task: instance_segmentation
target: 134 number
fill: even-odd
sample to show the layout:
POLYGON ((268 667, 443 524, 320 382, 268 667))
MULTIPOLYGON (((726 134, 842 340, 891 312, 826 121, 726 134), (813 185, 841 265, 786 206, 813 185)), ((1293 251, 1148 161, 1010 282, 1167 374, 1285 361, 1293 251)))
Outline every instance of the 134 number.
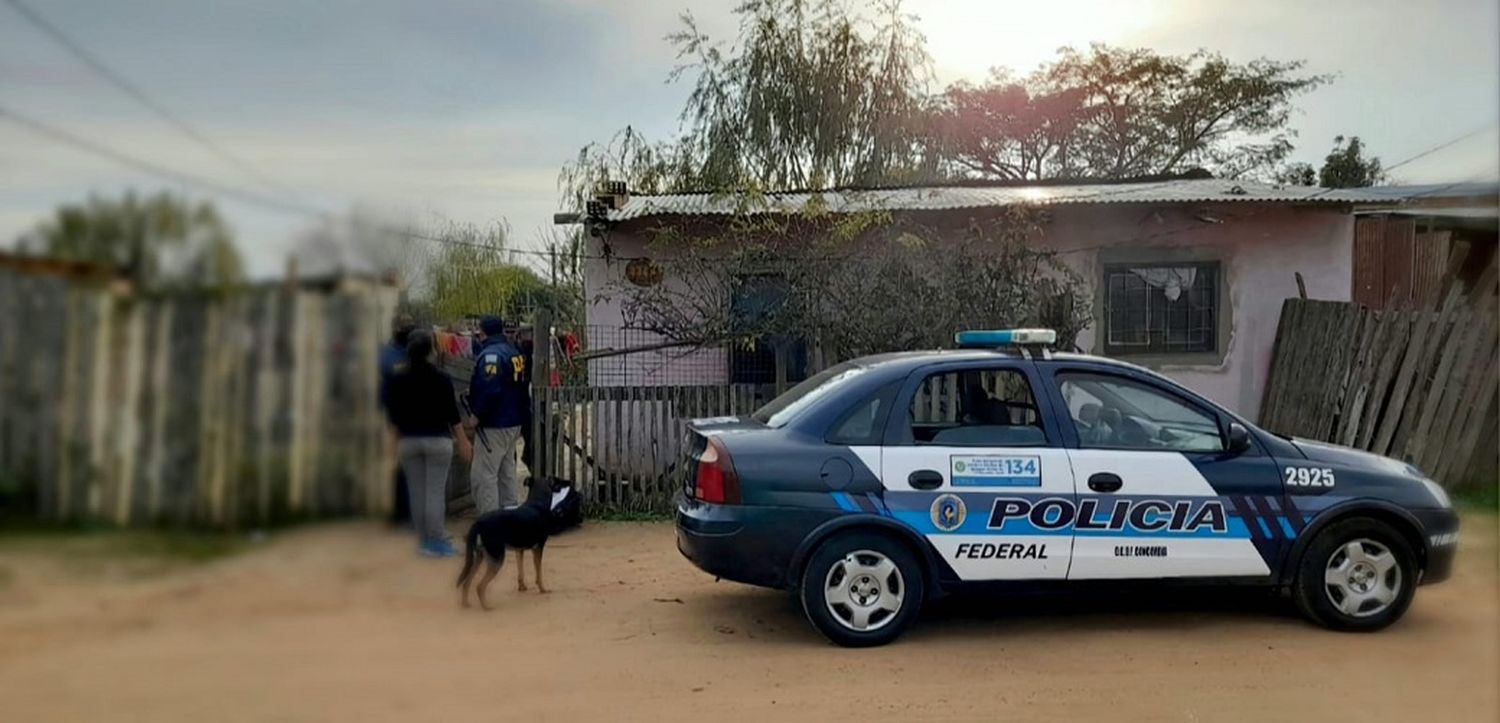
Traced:
POLYGON ((1284 471, 1285 477, 1285 485, 1291 487, 1331 488, 1335 486, 1335 476, 1333 470, 1329 468, 1286 467, 1284 471))

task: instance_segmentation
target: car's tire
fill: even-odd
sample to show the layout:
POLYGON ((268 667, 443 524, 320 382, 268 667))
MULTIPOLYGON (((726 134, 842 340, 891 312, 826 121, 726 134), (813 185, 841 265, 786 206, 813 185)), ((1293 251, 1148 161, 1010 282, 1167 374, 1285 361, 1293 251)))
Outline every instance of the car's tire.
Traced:
POLYGON ((1301 612, 1312 621, 1331 629, 1345 631, 1375 631, 1390 625, 1405 613, 1414 596, 1418 573, 1415 554, 1407 540, 1387 523, 1375 519, 1360 517, 1338 521, 1318 532, 1299 559, 1291 594, 1301 612))
POLYGON ((805 616, 830 641, 845 647, 866 647, 882 645, 894 640, 914 621, 924 601, 925 590, 923 572, 916 556, 904 544, 890 536, 876 532, 854 531, 836 535, 820 544, 810 557, 802 575, 799 594, 805 616))

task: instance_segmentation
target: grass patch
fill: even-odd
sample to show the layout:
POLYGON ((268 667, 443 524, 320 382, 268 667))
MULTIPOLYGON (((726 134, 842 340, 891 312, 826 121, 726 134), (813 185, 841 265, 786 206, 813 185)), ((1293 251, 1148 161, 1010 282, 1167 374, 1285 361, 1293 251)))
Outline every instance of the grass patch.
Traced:
POLYGON ((0 553, 42 554, 89 565, 120 561, 145 564, 150 567, 168 567, 206 563, 236 554, 250 545, 248 536, 241 534, 171 530, 123 530, 87 524, 52 524, 29 522, 7 526, 0 534, 0 553))
POLYGON ((1500 485, 1495 482, 1476 484, 1465 484, 1451 493, 1457 507, 1465 511, 1495 513, 1500 510, 1500 485))

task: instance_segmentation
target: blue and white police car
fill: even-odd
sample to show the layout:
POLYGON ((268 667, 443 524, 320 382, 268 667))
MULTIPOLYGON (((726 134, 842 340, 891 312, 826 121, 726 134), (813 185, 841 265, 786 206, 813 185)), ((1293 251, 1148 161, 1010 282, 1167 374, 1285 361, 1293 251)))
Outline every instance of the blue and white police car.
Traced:
POLYGON ((1396 621, 1410 605, 1416 586, 1448 577, 1456 549, 1458 519, 1444 490, 1411 465, 1365 452, 1271 434, 1159 374, 1121 361, 1048 350, 1056 335, 1048 329, 960 332, 957 350, 884 354, 847 361, 809 378, 747 417, 695 420, 687 439, 691 452, 676 516, 678 548, 700 569, 725 579, 793 591, 816 629, 839 645, 866 646, 889 643, 913 622, 925 601, 964 589, 1077 584, 1083 581, 1145 581, 1248 584, 1286 590, 1309 619, 1339 630, 1376 630, 1396 621))

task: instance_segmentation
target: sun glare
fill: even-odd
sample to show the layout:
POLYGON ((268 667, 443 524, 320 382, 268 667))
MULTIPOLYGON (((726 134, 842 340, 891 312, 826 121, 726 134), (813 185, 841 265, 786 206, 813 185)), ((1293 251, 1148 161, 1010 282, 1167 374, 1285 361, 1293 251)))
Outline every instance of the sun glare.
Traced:
POLYGON ((1152 0, 916 0, 906 6, 921 18, 920 27, 925 31, 941 83, 962 79, 982 80, 993 66, 1006 66, 1022 75, 1054 57, 1057 48, 1070 45, 1082 47, 1095 40, 1120 44, 1160 19, 1162 3, 1152 0))

